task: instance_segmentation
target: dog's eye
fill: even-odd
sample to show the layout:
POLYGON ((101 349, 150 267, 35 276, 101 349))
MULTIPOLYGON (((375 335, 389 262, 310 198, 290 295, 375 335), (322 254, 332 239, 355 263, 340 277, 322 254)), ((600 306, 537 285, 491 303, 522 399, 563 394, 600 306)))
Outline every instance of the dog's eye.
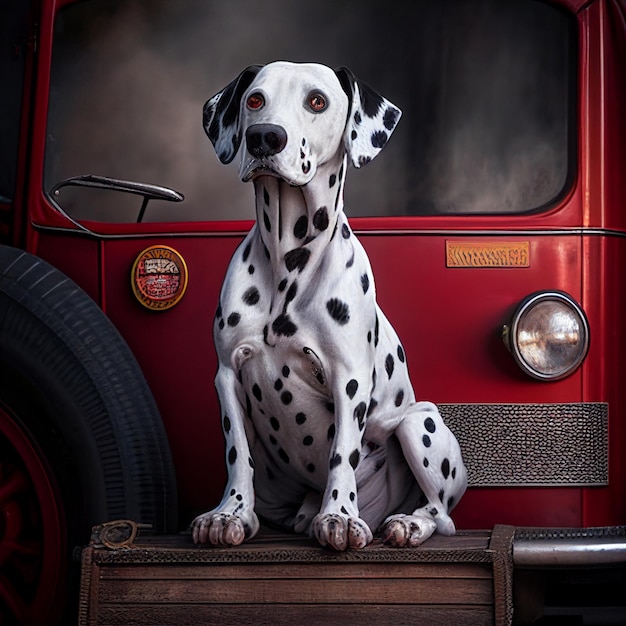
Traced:
POLYGON ((249 96, 247 100, 247 108, 254 110, 259 109, 263 106, 265 102, 263 96, 258 93, 254 93, 249 96))
POLYGON ((318 92, 314 92, 309 95, 307 99, 307 103, 310 108, 313 112, 320 112, 326 109, 327 105, 325 96, 318 92))

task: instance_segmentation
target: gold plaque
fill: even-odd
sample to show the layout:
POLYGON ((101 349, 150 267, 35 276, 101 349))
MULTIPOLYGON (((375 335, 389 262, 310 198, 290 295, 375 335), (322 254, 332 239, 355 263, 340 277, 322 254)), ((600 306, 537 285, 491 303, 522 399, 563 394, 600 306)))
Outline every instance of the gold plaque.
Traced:
POLYGON ((134 295, 141 304, 147 308, 156 311, 166 310, 176 305, 184 295, 187 285, 188 274, 185 262, 181 255, 171 247, 160 245, 156 245, 143 250, 137 257, 133 265, 131 283, 134 295))
POLYGON ((464 268, 506 268, 529 267, 529 241, 515 242, 460 242, 446 241, 446 266, 464 268))

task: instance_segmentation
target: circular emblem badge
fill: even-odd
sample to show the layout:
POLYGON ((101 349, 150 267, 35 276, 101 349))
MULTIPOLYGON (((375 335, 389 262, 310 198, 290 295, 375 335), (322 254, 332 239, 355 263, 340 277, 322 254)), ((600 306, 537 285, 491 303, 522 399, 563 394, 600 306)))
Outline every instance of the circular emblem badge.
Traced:
POLYGON ((170 247, 162 245, 156 245, 145 249, 137 257, 133 265, 131 283, 133 292, 138 301, 147 308, 153 310, 166 310, 176 305, 184 295, 187 286, 188 272, 184 259, 177 251, 170 247))

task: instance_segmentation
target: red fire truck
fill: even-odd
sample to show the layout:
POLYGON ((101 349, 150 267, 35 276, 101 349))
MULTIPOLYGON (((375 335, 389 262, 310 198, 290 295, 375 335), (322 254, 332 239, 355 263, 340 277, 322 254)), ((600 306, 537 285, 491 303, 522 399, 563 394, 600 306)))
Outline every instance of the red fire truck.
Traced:
POLYGON ((403 340, 417 397, 436 402, 463 448, 471 486, 453 514, 458 529, 477 529, 506 523, 521 529, 514 551, 517 589, 542 576, 544 615, 624 615, 626 492, 626 394, 624 389, 626 250, 626 14, 625 0, 424 0, 381 4, 372 0, 314 3, 176 0, 3 0, 0 14, 0 624, 52 624, 60 620, 76 583, 78 549, 88 541, 91 525, 120 517, 151 525, 156 533, 174 533, 219 501, 226 477, 218 404, 212 381, 217 366, 210 329, 228 259, 253 223, 252 190, 218 162, 201 127, 202 104, 248 65, 282 59, 347 66, 404 110, 402 120, 383 156, 349 175, 346 210, 371 259, 381 305, 403 340))

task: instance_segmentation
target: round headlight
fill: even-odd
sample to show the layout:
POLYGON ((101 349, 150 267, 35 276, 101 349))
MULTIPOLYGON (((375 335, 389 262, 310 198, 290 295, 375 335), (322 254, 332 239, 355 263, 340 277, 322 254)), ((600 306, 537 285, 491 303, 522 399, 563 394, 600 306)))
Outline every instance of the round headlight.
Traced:
POLYGON ((517 309, 509 326, 505 326, 503 334, 508 347, 520 368, 529 375, 540 380, 556 380, 567 376, 576 370, 587 354, 589 343, 589 329, 586 317, 580 306, 567 294, 557 291, 536 293, 523 300, 517 309))

